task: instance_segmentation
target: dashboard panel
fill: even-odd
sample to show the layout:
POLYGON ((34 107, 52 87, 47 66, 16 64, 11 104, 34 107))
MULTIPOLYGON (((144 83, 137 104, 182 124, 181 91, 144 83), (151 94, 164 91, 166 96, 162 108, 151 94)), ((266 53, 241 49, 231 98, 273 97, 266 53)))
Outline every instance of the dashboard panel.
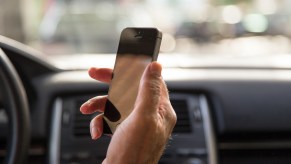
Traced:
MULTIPOLYGON (((177 114, 178 122, 160 163, 208 163, 213 164, 220 163, 224 164, 233 163, 291 163, 291 118, 291 103, 290 99, 291 93, 291 70, 286 68, 238 68, 184 67, 166 67, 163 71, 163 76, 169 89, 171 101, 177 114)), ((108 86, 90 79, 86 70, 66 70, 58 69, 46 62, 37 58, 34 52, 18 45, 1 42, 1 46, 16 68, 25 86, 30 103, 30 111, 32 123, 32 131, 31 146, 29 154, 29 163, 97 163, 104 159, 110 138, 104 137, 96 141, 91 141, 89 133, 89 121, 94 115, 82 115, 79 111, 80 104, 92 97, 107 94, 108 86)), ((7 118, 4 107, 0 106, 0 136, 1 148, 0 152, 1 160, 5 155, 5 138, 7 130, 7 118)), ((96 60, 103 60, 97 56, 96 60)))

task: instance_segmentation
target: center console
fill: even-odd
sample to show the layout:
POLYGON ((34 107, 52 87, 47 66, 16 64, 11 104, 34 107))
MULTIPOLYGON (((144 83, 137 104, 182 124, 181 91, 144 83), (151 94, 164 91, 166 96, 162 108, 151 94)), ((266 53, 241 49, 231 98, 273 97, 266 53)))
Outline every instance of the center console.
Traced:
MULTIPOLYGON (((92 140, 90 136, 90 130, 89 128, 90 120, 98 114, 97 113, 90 115, 82 115, 79 109, 82 103, 83 103, 90 98, 94 97, 94 95, 65 96, 57 98, 54 102, 52 117, 52 124, 50 146, 50 159, 49 163, 54 164, 63 163, 61 164, 84 163, 91 164, 101 163, 106 156, 107 148, 110 142, 110 137, 104 136, 97 140, 92 140)), ((177 123, 175 127, 171 138, 162 157, 158 163, 164 164, 181 163, 190 164, 205 164, 207 163, 216 164, 216 147, 207 99, 204 95, 197 95, 178 93, 173 93, 170 95, 172 105, 177 115, 177 123)))

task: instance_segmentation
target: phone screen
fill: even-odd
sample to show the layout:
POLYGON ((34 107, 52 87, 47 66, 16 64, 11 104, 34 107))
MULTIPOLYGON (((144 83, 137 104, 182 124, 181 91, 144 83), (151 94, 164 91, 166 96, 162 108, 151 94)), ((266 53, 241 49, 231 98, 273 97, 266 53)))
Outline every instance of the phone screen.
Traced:
POLYGON ((113 75, 108 94, 108 100, 107 100, 104 114, 105 124, 108 123, 104 127, 104 133, 110 134, 114 132, 117 126, 130 114, 133 109, 134 105, 138 92, 139 83, 145 69, 152 61, 156 60, 161 38, 158 37, 156 29, 131 29, 127 28, 122 32, 119 45, 114 68, 113 75))

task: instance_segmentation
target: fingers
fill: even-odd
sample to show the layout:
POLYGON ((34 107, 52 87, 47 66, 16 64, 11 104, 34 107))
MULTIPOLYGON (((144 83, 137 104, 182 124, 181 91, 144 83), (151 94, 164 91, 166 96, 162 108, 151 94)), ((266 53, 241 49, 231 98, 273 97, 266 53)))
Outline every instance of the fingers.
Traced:
MULTIPOLYGON (((91 99, 86 102, 80 107, 80 111, 84 114, 91 114, 95 112, 104 112, 105 106, 107 100, 107 96, 98 96, 91 99)), ((93 140, 100 138, 103 132, 103 114, 99 114, 91 120, 90 125, 90 133, 93 140)))
POLYGON ((103 114, 100 114, 98 115, 91 120, 90 124, 90 128, 91 138, 95 140, 96 139, 100 138, 102 136, 103 130, 103 114))
MULTIPOLYGON (((105 109, 105 105, 107 100, 107 96, 98 96, 91 99, 86 102, 80 107, 80 111, 84 114, 91 114, 95 112, 101 112, 103 113, 105 109)), ((109 83, 111 82, 113 71, 112 73, 112 69, 106 68, 93 68, 93 67, 88 70, 88 72, 89 76, 94 79, 102 82, 109 83)), ((91 120, 90 125, 90 131, 92 139, 96 139, 100 138, 103 132, 103 114, 99 114, 91 120)))
POLYGON ((80 108, 81 113, 84 114, 91 114, 97 112, 104 112, 105 106, 107 100, 107 96, 98 96, 96 97, 95 97, 89 100, 83 104, 80 108))
POLYGON ((113 73, 112 69, 108 68, 95 68, 93 67, 89 69, 88 72, 90 77, 96 80, 107 83, 110 83, 112 78, 112 73, 113 73))
POLYGON ((146 110, 148 113, 150 109, 154 110, 151 112, 156 112, 157 108, 158 109, 160 94, 162 80, 161 75, 162 66, 158 63, 154 62, 147 66, 147 67, 141 79, 139 90, 136 102, 138 106, 137 109, 140 110, 146 110))

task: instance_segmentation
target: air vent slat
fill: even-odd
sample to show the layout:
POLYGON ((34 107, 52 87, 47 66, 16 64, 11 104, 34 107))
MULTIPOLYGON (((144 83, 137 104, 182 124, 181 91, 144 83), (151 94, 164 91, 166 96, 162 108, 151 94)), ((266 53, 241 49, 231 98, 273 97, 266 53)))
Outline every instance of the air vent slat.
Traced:
POLYGON ((87 122, 91 120, 91 117, 87 118, 80 118, 77 117, 76 116, 75 121, 80 122, 87 122))
MULTIPOLYGON (((188 103, 186 99, 171 99, 171 102, 174 109, 176 113, 177 117, 177 122, 175 127, 173 131, 173 133, 191 133, 192 131, 191 124, 189 116, 189 110, 188 103)), ((83 115, 79 110, 79 108, 77 108, 76 107, 74 122, 74 130, 73 132, 75 136, 80 137, 85 137, 90 136, 89 126, 91 119, 95 116, 91 115, 83 115)), ((79 104, 77 100, 76 103, 78 107, 79 107, 79 104)))
POLYGON ((74 128, 80 128, 89 127, 88 122, 78 122, 78 124, 75 124, 74 128))
POLYGON ((177 122, 175 127, 173 131, 173 133, 191 133, 192 131, 189 115, 189 109, 188 104, 186 99, 171 99, 171 102, 174 109, 176 113, 177 117, 177 122))
POLYGON ((189 120, 178 120, 180 121, 175 124, 178 125, 182 125, 189 126, 190 125, 189 120))
POLYGON ((86 137, 90 137, 90 134, 89 129, 85 129, 87 130, 76 130, 75 132, 75 136, 86 137))
POLYGON ((76 101, 76 108, 75 112, 73 132, 76 137, 90 137, 90 130, 89 128, 90 122, 93 117, 93 115, 84 115, 79 111, 79 107, 81 103, 79 102, 85 102, 83 101, 76 101))

